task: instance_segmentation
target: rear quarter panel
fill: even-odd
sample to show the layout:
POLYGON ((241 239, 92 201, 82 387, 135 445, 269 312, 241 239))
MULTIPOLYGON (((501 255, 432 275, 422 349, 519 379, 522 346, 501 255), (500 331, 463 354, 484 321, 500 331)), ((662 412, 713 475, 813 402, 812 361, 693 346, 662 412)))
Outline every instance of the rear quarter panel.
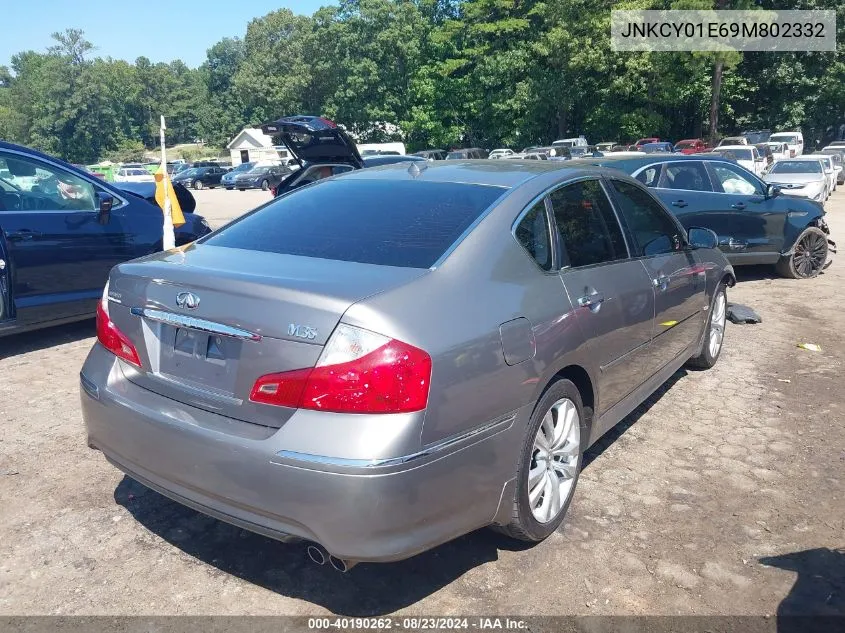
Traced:
POLYGON ((422 446, 481 426, 511 412, 517 412, 515 427, 523 428, 537 399, 553 374, 569 363, 590 365, 583 348, 584 339, 558 273, 543 273, 511 235, 512 224, 523 209, 542 189, 544 176, 508 194, 437 269, 410 283, 351 306, 342 321, 377 331, 427 350, 433 361, 430 396, 421 436, 422 446), (511 366, 505 363, 499 326, 520 316, 530 320, 535 349, 534 357, 511 366))

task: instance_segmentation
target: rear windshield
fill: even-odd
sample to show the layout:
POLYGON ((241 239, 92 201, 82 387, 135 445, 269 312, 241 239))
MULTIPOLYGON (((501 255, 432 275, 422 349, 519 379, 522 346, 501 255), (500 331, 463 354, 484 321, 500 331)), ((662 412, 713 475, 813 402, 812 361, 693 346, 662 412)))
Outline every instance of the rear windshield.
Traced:
POLYGON ((784 143, 795 144, 797 143, 797 136, 793 135, 785 135, 775 134, 770 137, 770 141, 776 141, 784 143))
POLYGON ((775 163, 769 173, 781 173, 785 174, 792 173, 821 173, 822 171, 820 162, 806 160, 808 161, 779 161, 775 163))
POLYGON ((468 227, 504 192, 503 188, 468 184, 383 180, 346 180, 340 179, 311 186, 282 197, 214 234, 204 242, 217 246, 398 267, 429 268, 439 259, 468 227))

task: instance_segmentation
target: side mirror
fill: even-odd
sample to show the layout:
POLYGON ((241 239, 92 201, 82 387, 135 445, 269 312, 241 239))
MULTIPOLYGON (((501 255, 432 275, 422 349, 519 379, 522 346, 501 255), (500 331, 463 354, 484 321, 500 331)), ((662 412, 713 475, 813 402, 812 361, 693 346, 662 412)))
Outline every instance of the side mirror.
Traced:
POLYGON ((716 248, 718 245, 718 237, 714 231, 706 228, 693 227, 688 230, 688 239, 691 245, 695 248, 716 248))
POLYGON ((767 184, 765 193, 767 198, 774 198, 780 195, 781 191, 780 187, 771 184, 767 184))
POLYGON ((98 223, 102 225, 107 225, 110 220, 110 215, 114 202, 114 198, 109 194, 101 192, 96 192, 96 199, 98 207, 98 223))

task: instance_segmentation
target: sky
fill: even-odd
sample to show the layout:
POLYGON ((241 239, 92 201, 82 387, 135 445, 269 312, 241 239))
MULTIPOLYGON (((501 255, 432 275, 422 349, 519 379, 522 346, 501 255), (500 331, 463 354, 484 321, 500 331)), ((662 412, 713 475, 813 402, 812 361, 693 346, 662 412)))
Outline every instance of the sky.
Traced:
POLYGON ((332 0, 208 0, 204 1, 190 0, 127 0, 105 3, 92 0, 41 0, 30 5, 26 2, 16 3, 16 11, 3 11, 0 29, 0 65, 9 65, 11 57, 16 53, 27 50, 43 51, 54 42, 50 34, 70 28, 83 29, 86 39, 96 46, 90 57, 110 57, 132 61, 143 54, 154 63, 180 59, 190 67, 198 67, 205 59, 207 49, 224 37, 244 37, 249 20, 281 8, 290 8, 294 13, 310 15, 321 6, 333 4, 332 0), (164 15, 156 14, 156 7, 164 7, 164 15))

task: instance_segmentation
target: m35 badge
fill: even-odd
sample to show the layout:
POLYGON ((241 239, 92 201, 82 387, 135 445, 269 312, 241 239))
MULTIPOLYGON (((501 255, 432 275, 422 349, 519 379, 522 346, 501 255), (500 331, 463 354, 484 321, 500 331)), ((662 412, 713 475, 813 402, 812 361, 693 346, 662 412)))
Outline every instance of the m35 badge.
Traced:
POLYGON ((288 336, 296 337, 308 340, 314 340, 317 336, 317 332, 316 328, 304 325, 299 325, 292 323, 288 325, 288 336))

